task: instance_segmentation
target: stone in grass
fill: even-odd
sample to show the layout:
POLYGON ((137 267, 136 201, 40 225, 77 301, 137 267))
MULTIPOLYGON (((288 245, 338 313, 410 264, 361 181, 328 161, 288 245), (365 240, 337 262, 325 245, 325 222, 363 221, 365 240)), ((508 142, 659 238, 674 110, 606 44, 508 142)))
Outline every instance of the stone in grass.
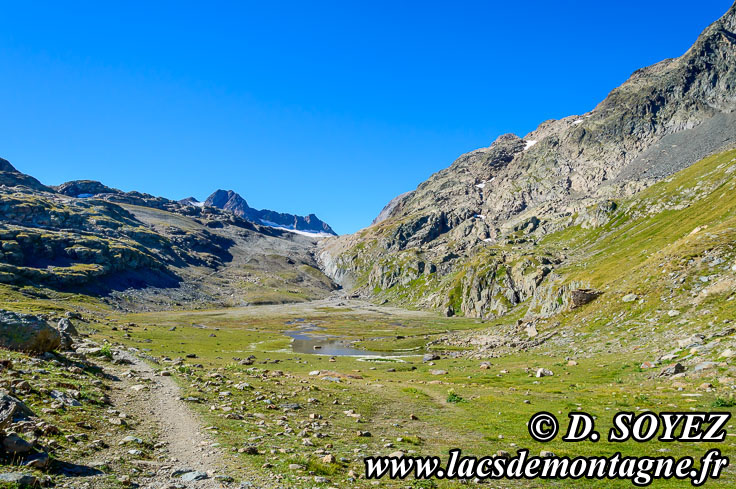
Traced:
POLYGON ((33 412, 20 400, 0 390, 0 430, 4 428, 11 423, 20 419, 24 419, 33 416, 33 412))
POLYGON ((32 444, 22 438, 15 433, 11 433, 2 440, 2 448, 7 452, 11 454, 24 454, 30 452, 32 449, 32 444))
POLYGON ((28 467, 39 469, 44 469, 48 466, 49 462, 49 455, 44 452, 39 452, 34 454, 27 456, 23 463, 23 466, 28 467))
POLYGON ((685 372, 685 367, 680 363, 676 363, 676 364, 668 366, 662 369, 659 375, 660 377, 664 377, 676 375, 685 372))
POLYGON ((1 473, 0 476, 0 483, 12 485, 20 487, 38 487, 38 482, 37 478, 29 474, 21 473, 17 472, 1 473))
POLYGON ((545 368, 538 368, 536 372, 536 377, 538 378, 550 376, 553 376, 554 374, 552 371, 545 368))
POLYGON ((185 482, 190 482, 202 480, 206 479, 209 477, 206 472, 198 471, 191 471, 193 472, 188 472, 182 475, 181 475, 180 479, 185 482))
POLYGON ((635 294, 631 293, 626 295, 622 298, 622 301, 626 303, 634 302, 639 297, 635 294))

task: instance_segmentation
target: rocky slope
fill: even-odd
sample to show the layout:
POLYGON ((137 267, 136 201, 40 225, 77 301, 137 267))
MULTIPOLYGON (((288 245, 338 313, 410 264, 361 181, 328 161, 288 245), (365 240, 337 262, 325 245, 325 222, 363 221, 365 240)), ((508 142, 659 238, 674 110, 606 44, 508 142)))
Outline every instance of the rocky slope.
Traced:
POLYGON ((214 207, 197 207, 137 192, 123 192, 93 181, 74 181, 52 188, 17 170, 3 159, 0 163, 0 284, 6 284, 1 292, 18 298, 34 287, 43 295, 43 290, 83 293, 93 298, 101 296, 120 307, 138 309, 205 306, 214 304, 231 305, 266 302, 285 302, 323 297, 336 286, 318 270, 313 254, 315 239, 261 225, 214 207))
POLYGON ((338 282, 361 293, 406 304, 440 307, 448 313, 493 318, 510 312, 522 303, 535 302, 534 314, 556 310, 557 292, 545 297, 552 282, 571 291, 590 287, 586 280, 570 281, 556 272, 572 260, 567 246, 551 247, 539 246, 545 237, 577 225, 578 229, 599 228, 620 214, 620 206, 645 189, 713 153, 736 146, 736 5, 706 29, 683 56, 639 70, 589 113, 543 122, 537 129, 521 138, 512 134, 502 135, 489 147, 467 153, 410 192, 391 201, 371 227, 352 235, 326 240, 320 244, 320 258, 327 273, 338 282))
MULTIPOLYGON (((312 214, 301 216, 285 213, 281 213, 265 209, 261 210, 251 208, 241 196, 232 190, 227 191, 219 189, 209 196, 204 202, 204 206, 219 208, 231 212, 252 222, 267 226, 305 232, 320 235, 337 235, 330 226, 312 214)), ((190 198, 186 201, 192 205, 199 204, 196 199, 190 198)))

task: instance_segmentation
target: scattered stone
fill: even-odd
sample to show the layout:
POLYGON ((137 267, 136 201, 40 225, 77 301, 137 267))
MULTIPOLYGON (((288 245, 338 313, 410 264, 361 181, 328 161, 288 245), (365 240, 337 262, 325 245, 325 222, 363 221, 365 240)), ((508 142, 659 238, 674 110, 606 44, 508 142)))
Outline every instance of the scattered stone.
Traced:
POLYGON ((695 372, 700 372, 705 370, 709 370, 714 368, 718 366, 716 362, 702 362, 694 367, 693 370, 695 372))
POLYGON ((197 471, 191 471, 193 472, 188 472, 182 475, 181 475, 180 479, 185 482, 190 482, 208 479, 209 475, 205 472, 197 471))
POLYGON ((64 405, 72 407, 78 407, 83 405, 73 397, 67 393, 57 390, 52 390, 49 394, 51 398, 52 398, 60 402, 64 405))
POLYGON ((704 336, 700 334, 696 334, 687 338, 681 339, 677 341, 678 347, 681 348, 691 347, 692 346, 702 344, 703 340, 704 340, 704 336))
POLYGON ((553 376, 554 374, 552 371, 545 368, 538 368, 535 375, 538 378, 550 376, 553 376))
POLYGON ((447 375, 448 373, 449 372, 445 370, 435 369, 436 370, 431 370, 428 372, 432 375, 447 375))
POLYGON ((624 303, 628 303, 636 301, 638 298, 639 297, 635 294, 631 293, 624 296, 623 296, 622 300, 624 303))
POLYGON ((423 357, 422 361, 426 363, 432 361, 441 359, 440 358, 440 356, 435 353, 428 353, 423 356, 423 357))
POLYGON ((685 367, 680 363, 678 363, 666 367, 662 369, 659 375, 661 377, 671 376, 679 374, 685 371, 685 367))
POLYGON ((735 356, 736 356, 736 352, 735 352, 731 349, 727 349, 723 351, 720 356, 722 358, 731 358, 735 356))

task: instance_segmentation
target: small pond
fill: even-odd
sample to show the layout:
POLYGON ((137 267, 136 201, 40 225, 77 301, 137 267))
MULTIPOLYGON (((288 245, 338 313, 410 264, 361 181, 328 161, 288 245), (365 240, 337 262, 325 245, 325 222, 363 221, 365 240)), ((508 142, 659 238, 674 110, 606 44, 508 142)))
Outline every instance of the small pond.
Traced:
POLYGON ((305 323, 294 330, 285 331, 284 334, 292 338, 291 346, 292 352, 303 354, 315 354, 333 356, 398 356, 403 354, 396 352, 383 352, 360 349, 353 347, 353 341, 344 339, 337 336, 317 333, 325 329, 310 323, 305 323))

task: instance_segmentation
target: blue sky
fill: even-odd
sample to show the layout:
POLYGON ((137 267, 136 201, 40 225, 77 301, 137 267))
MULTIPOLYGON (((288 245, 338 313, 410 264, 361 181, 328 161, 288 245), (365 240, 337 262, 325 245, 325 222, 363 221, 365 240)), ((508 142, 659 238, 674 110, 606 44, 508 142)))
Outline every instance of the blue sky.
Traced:
POLYGON ((522 136, 545 120, 588 111, 638 68, 685 52, 702 30, 730 7, 730 1, 667 1, 598 2, 213 2, 3 2, 0 36, 0 104, 0 156, 49 185, 82 178, 104 181, 107 185, 179 199, 192 195, 202 200, 217 188, 234 189, 254 207, 303 214, 313 212, 344 234, 366 226, 391 197, 411 189, 464 152, 490 144, 501 133, 512 132, 522 136))

